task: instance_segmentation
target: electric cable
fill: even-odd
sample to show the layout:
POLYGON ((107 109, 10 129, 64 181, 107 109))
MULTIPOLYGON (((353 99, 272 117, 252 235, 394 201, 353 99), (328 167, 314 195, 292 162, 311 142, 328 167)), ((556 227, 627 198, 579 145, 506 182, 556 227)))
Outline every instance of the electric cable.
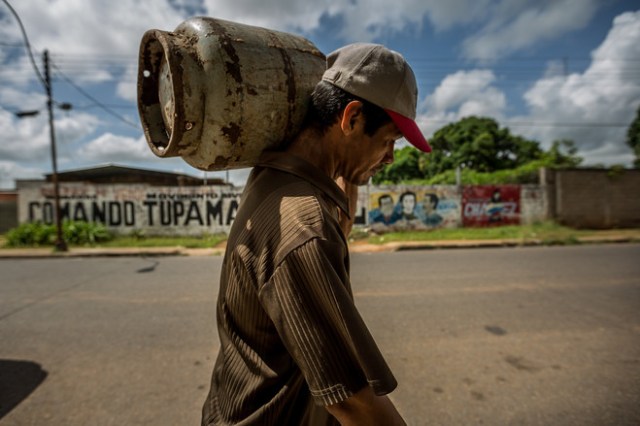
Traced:
POLYGON ((120 115, 91 95, 75 83, 60 70, 54 62, 53 67, 63 80, 64 80, 73 87, 84 96, 93 102, 97 106, 102 109, 109 114, 130 126, 131 126, 137 129, 141 129, 139 125, 132 122, 120 115))
POLYGON ((17 21, 21 30, 24 41, 25 49, 27 50, 31 63, 38 78, 43 85, 46 91, 49 88, 45 80, 37 66, 35 62, 29 41, 26 31, 18 14, 7 0, 2 0, 6 5, 9 9, 17 21))

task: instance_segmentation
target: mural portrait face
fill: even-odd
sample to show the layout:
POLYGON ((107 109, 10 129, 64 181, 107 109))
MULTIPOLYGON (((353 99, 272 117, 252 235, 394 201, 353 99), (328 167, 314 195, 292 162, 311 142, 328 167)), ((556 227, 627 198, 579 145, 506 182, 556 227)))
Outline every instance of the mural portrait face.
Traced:
POLYGON ((422 204, 425 211, 425 212, 430 213, 435 212, 438 204, 439 200, 438 196, 435 194, 426 194, 424 199, 423 200, 422 204))
POLYGON ((413 214, 416 204, 416 195, 412 192, 406 192, 401 195, 400 200, 402 206, 402 210, 403 214, 408 215, 413 214))
POLYGON ((385 216, 391 216, 393 212, 394 208, 394 203, 392 197, 388 195, 384 195, 379 198, 379 208, 381 213, 385 216))

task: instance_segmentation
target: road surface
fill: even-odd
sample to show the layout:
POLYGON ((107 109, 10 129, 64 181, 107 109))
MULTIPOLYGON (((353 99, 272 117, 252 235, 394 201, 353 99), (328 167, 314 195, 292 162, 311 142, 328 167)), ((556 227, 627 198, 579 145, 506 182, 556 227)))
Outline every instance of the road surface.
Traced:
MULTIPOLYGON (((640 244, 418 251, 352 255, 352 275, 356 301, 400 384, 391 397, 410 425, 640 425, 640 244)), ((221 257, 93 258, 0 260, 0 425, 197 425, 218 346, 214 320, 214 308, 221 257)))

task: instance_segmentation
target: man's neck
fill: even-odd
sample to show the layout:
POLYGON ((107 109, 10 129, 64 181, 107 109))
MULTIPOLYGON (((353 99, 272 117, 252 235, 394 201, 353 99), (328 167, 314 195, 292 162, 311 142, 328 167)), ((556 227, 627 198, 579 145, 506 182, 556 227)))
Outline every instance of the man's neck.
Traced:
POLYGON ((338 156, 335 147, 335 139, 331 134, 333 129, 329 129, 325 134, 320 136, 315 132, 309 129, 302 130, 291 144, 286 148, 286 152, 301 158, 315 166, 326 173, 330 178, 335 180, 338 176, 339 164, 338 156))

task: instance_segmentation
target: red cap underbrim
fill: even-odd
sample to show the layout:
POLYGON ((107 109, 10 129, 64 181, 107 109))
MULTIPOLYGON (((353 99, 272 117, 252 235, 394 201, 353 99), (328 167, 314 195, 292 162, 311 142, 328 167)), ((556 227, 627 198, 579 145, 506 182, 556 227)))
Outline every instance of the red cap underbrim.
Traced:
POLYGON ((402 133, 405 138, 414 146, 420 150, 428 153, 433 150, 423 135, 415 121, 402 115, 390 110, 385 110, 402 133))

